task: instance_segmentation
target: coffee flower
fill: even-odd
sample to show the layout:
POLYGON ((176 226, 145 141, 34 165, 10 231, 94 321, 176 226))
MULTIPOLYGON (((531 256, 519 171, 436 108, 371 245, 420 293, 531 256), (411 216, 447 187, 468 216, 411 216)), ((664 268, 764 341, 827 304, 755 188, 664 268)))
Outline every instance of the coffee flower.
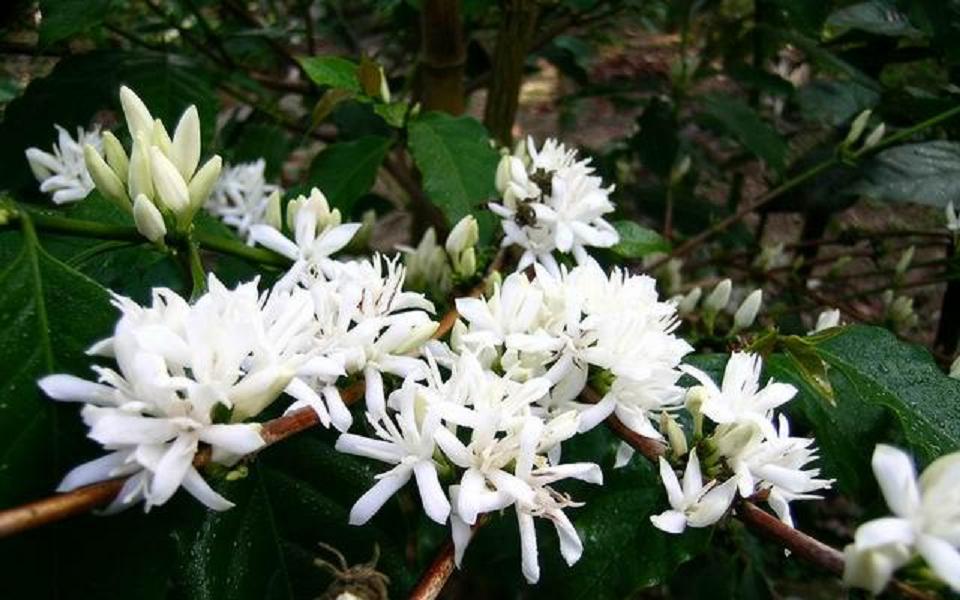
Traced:
POLYGON ((279 230, 282 226, 280 208, 281 189, 278 185, 266 183, 264 175, 265 161, 261 158, 256 161, 227 166, 223 171, 205 205, 206 209, 232 228, 252 246, 256 243, 251 231, 254 225, 265 224, 279 230))
POLYGON ((649 518, 655 527, 668 533, 677 534, 682 533, 687 526, 698 528, 707 527, 717 522, 729 509, 737 490, 735 480, 729 480, 720 484, 714 480, 704 485, 699 460, 694 449, 690 454, 684 474, 682 487, 673 469, 663 457, 659 457, 659 467, 661 479, 667 494, 671 509, 649 518))
POLYGON ((84 160, 84 146, 89 145, 98 153, 103 154, 103 142, 97 126, 88 131, 78 126, 75 140, 68 131, 59 125, 55 125, 58 135, 57 141, 53 145, 50 153, 34 147, 28 148, 26 154, 31 170, 40 185, 40 191, 51 195, 52 202, 59 205, 78 201, 86 197, 95 187, 84 160))
POLYGON ((877 595, 883 590, 896 570, 918 555, 922 557, 934 574, 942 580, 955 592, 960 592, 960 485, 960 453, 955 452, 935 460, 918 479, 913 463, 906 453, 894 447, 881 444, 876 447, 872 459, 872 467, 884 498, 894 516, 876 519, 863 524, 856 531, 854 542, 845 548, 844 582, 847 586, 864 588, 877 595))

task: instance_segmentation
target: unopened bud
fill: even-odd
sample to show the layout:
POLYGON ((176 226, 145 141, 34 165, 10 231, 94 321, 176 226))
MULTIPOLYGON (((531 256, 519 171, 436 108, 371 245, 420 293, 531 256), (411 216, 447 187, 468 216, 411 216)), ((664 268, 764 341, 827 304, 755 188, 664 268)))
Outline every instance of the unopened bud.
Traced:
POLYGON ((511 179, 511 174, 510 165, 512 156, 508 155, 503 155, 500 160, 496 171, 495 184, 497 190, 501 195, 505 192, 511 179))
POLYGON ((380 95, 383 102, 388 103, 391 101, 391 94, 388 81, 382 66, 379 67, 380 83, 380 95))
POLYGON ((240 422, 257 415, 273 402, 288 385, 295 374, 293 370, 277 365, 273 365, 254 372, 244 378, 227 393, 234 409, 230 419, 234 422, 240 422))
POLYGON ((172 143, 171 139, 164 125, 160 119, 156 119, 149 139, 152 145, 160 149, 160 150, 165 156, 169 157, 171 153, 172 143))
POLYGON ((684 155, 684 157, 675 164, 672 169, 670 175, 670 184, 675 185, 679 183, 689 171, 691 164, 691 159, 689 155, 684 155))
POLYGON ((691 314, 696 308, 702 296, 702 288, 698 286, 686 293, 680 300, 677 305, 677 311, 680 316, 685 316, 691 314))
POLYGON ((190 206, 190 195, 186 183, 176 167, 158 147, 152 146, 150 150, 150 166, 157 197, 168 209, 180 217, 186 213, 190 206))
POLYGON ((704 301, 704 307, 708 312, 716 313, 724 309, 729 302, 732 289, 732 281, 728 278, 718 283, 704 301))
POLYGON ((420 349, 427 341, 431 339, 440 323, 432 321, 428 321, 418 325, 411 329, 405 342, 397 347, 394 351, 397 354, 406 354, 420 349))
POLYGON ((475 248, 471 247, 461 253, 456 265, 456 271, 459 276, 466 278, 471 277, 476 272, 477 266, 476 255, 475 248))
POLYGON ((107 198, 126 211, 130 211, 130 201, 122 182, 117 175, 104 160, 93 146, 86 144, 83 149, 86 166, 98 190, 107 198))
POLYGON ((839 326, 840 322, 840 311, 837 309, 829 309, 821 312, 818 316, 814 329, 812 333, 816 333, 828 329, 839 326))
POLYGON ((686 454, 688 450, 687 442, 685 434, 681 426, 673 416, 664 411, 660 414, 660 429, 667 439, 670 445, 672 452, 675 457, 679 457, 686 454))
POLYGON ((135 140, 131 151, 127 181, 129 196, 135 198, 141 194, 145 195, 149 198, 153 198, 155 193, 150 165, 149 150, 150 146, 145 135, 140 134, 135 140))
POLYGON ((849 131, 844 141, 844 145, 849 146, 855 143, 860 137, 864 131, 872 113, 872 110, 868 109, 859 113, 852 123, 849 131))
POLYGON ((451 231, 447 238, 445 246, 447 252, 452 256, 456 256, 465 250, 474 246, 479 241, 479 233, 478 224, 476 218, 471 215, 467 215, 458 222, 451 231))
POLYGON ((882 123, 874 129, 869 135, 864 142, 862 150, 867 150, 874 147, 880 143, 884 136, 885 132, 885 124, 882 123))
POLYGON ((165 223, 162 215, 155 205, 145 195, 141 194, 136 197, 133 206, 133 215, 137 230, 146 238, 151 242, 156 243, 164 238, 167 232, 165 223))
POLYGON ((222 160, 219 155, 215 155, 208 160, 196 173, 190 182, 188 188, 191 211, 195 211, 203 206, 213 189, 220 176, 222 165, 222 160))
POLYGON ((746 329, 753 325, 756 318, 762 302, 762 289, 756 289, 748 295, 746 299, 741 304, 735 313, 734 318, 734 330, 741 330, 746 329))
POLYGON ((190 181, 199 163, 201 148, 200 122, 196 106, 189 106, 183 114, 175 130, 170 150, 170 159, 176 167, 185 181, 190 181))
POLYGON ((915 246, 913 244, 903 252, 895 268, 895 274, 898 276, 903 276, 908 269, 913 259, 915 251, 915 246))
POLYGON ((703 416, 702 407, 709 397, 707 389, 702 386, 694 386, 687 390, 685 398, 685 407, 694 419, 694 439, 702 438, 703 424, 703 416))
POLYGON ((120 99, 128 129, 132 138, 136 139, 137 136, 141 134, 149 136, 152 131, 154 123, 154 119, 145 105, 141 100, 130 88, 123 86, 120 90, 120 99))
POLYGON ((102 138, 106 160, 108 164, 124 185, 126 184, 129 170, 129 160, 127 154, 122 145, 112 132, 107 131, 103 133, 102 138))
MULTIPOLYGON (((281 196, 279 190, 275 190, 268 198, 264 218, 265 223, 275 229, 280 230, 282 226, 281 201, 281 196)), ((191 192, 191 205, 194 204, 191 192)))

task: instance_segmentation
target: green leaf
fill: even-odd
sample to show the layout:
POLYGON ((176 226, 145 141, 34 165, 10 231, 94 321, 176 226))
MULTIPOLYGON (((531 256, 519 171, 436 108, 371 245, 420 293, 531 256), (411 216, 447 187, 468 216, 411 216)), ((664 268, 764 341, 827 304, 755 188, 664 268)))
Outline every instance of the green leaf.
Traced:
POLYGON ((357 64, 347 59, 335 56, 320 56, 316 57, 302 57, 297 59, 313 82, 319 85, 346 90, 357 93, 362 92, 358 76, 358 68, 357 64))
POLYGON ((34 146, 48 150, 56 138, 54 124, 60 124, 72 132, 77 125, 88 126, 97 112, 113 108, 120 119, 119 88, 122 83, 128 85, 140 95, 154 116, 163 120, 171 131, 184 110, 191 104, 197 105, 205 141, 212 139, 216 121, 218 102, 208 79, 188 59, 176 55, 142 52, 94 51, 63 57, 47 77, 34 79, 21 96, 14 100, 6 107, 3 121, 0 125, 0 163, 7 166, 0 171, 0 188, 29 190, 36 195, 37 184, 32 176, 24 156, 26 148, 34 146))
POLYGON ((42 45, 48 45, 66 39, 79 33, 87 32, 99 26, 110 13, 112 6, 112 0, 41 0, 40 5, 42 16, 40 24, 40 41, 42 45))
POLYGON ((704 98, 704 114, 708 122, 724 130, 735 138, 746 148, 773 168, 779 171, 784 168, 787 152, 787 144, 774 128, 762 120, 752 108, 742 101, 733 97, 714 94, 704 98))
POLYGON ((786 336, 781 339, 787 357, 791 360, 799 375, 824 399, 832 405, 836 405, 836 398, 828 376, 828 364, 820 357, 815 348, 807 338, 796 336, 786 336))
POLYGON ((308 178, 311 185, 317 186, 327 197, 332 206, 339 208, 346 216, 351 213, 354 203, 362 196, 369 191, 375 181, 377 172, 392 143, 391 139, 379 136, 366 136, 354 141, 332 144, 319 153, 311 165, 308 178))
POLYGON ((829 34, 836 37, 850 30, 858 30, 878 35, 893 36, 912 36, 921 33, 912 26, 906 16, 898 10, 894 4, 885 0, 870 0, 841 8, 835 11, 828 17, 826 24, 829 34))
POLYGON ((395 500, 389 502, 371 524, 359 528, 348 524, 349 507, 374 483, 374 470, 366 466, 366 462, 338 452, 332 446, 333 435, 326 432, 301 434, 265 451, 249 466, 247 476, 231 481, 219 478, 215 483, 219 492, 238 505, 222 513, 207 511, 199 522, 183 522, 178 529, 182 571, 178 579, 186 599, 210 599, 315 598, 322 595, 331 581, 330 572, 315 565, 314 559, 321 558, 337 565, 336 559, 319 546, 324 542, 344 553, 351 564, 369 561, 377 544, 382 555, 376 568, 390 576, 392 596, 403 597, 415 581, 415 575, 407 569, 404 558, 405 533, 395 500))
POLYGON ((850 191, 877 199, 899 202, 913 202, 941 207, 951 201, 960 202, 960 143, 938 140, 897 146, 881 152, 864 166, 862 178, 851 187, 850 191))
POLYGON ((816 80, 797 90, 796 100, 805 119, 835 127, 845 124, 864 110, 875 107, 880 102, 880 93, 873 88, 853 80, 816 80))
POLYGON ((814 430, 826 475, 837 478, 838 487, 858 500, 868 501, 875 496, 876 487, 870 467, 870 458, 876 444, 882 442, 901 444, 909 447, 922 465, 960 446, 960 382, 946 376, 923 347, 903 343, 887 330, 875 327, 851 326, 807 338, 812 349, 828 368, 827 374, 836 399, 835 407, 798 369, 796 362, 781 355, 773 355, 767 363, 767 373, 777 380, 792 383, 801 391, 787 407, 790 413, 804 421, 814 430))
MULTIPOLYGON (((488 132, 476 119, 467 116, 455 117, 439 112, 427 112, 409 124, 409 145, 417 166, 423 176, 424 188, 429 199, 440 207, 451 225, 466 215, 476 213, 479 206, 496 195, 494 181, 499 155, 490 145, 488 132)), ((477 215, 482 237, 490 236, 492 223, 489 214, 485 211, 477 215)))
POLYGON ((642 226, 632 221, 623 220, 612 223, 620 236, 620 241, 610 250, 622 258, 635 259, 640 258, 656 252, 665 252, 670 250, 670 244, 660 234, 648 228, 642 226))
POLYGON ((678 124, 672 106, 659 98, 653 98, 637 121, 640 130, 631 141, 631 146, 635 148, 643 165, 655 173, 663 180, 667 180, 676 161, 679 148, 678 124))

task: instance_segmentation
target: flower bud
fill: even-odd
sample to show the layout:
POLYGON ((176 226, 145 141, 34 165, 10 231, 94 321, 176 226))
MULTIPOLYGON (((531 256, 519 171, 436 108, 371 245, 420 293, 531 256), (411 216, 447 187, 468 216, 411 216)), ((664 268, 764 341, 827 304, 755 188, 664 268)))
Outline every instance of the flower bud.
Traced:
POLYGON ((166 129, 161 120, 156 118, 152 132, 149 138, 151 144, 159 149, 165 156, 169 157, 171 153, 172 142, 166 129))
POLYGON ((704 301, 704 307, 708 312, 716 313, 725 308, 729 301, 732 289, 732 281, 728 278, 718 283, 704 301))
POLYGON ((689 155, 684 155, 684 157, 675 164, 671 170, 669 181, 671 185, 677 185, 689 171, 691 164, 691 159, 689 155))
POLYGON ((862 150, 867 150, 874 147, 881 142, 885 133, 885 123, 880 123, 869 135, 864 142, 862 150))
POLYGON ((831 328, 839 326, 840 322, 840 311, 837 309, 829 309, 821 312, 818 316, 814 330, 810 333, 816 333, 831 328))
POLYGON ((130 201, 127 195, 122 182, 117 175, 104 160, 93 146, 86 144, 84 148, 84 156, 86 167, 98 190, 107 198, 125 210, 130 211, 130 201))
POLYGON ((150 241, 155 243, 163 239, 167 232, 163 217, 155 205, 145 195, 141 194, 136 197, 133 206, 133 215, 137 230, 150 241))
POLYGON ((865 129, 873 110, 867 109, 858 114, 852 123, 849 131, 843 143, 844 145, 848 146, 854 144, 860 137, 865 129))
POLYGON ((501 156, 501 158, 496 171, 495 184, 497 191, 502 195, 506 190, 511 178, 511 156, 507 155, 501 156))
POLYGON ((688 450, 687 442, 685 434, 682 428, 674 417, 663 410, 660 416, 660 429, 669 442, 672 452, 675 457, 679 457, 685 455, 688 450))
POLYGON ((170 158, 186 182, 189 181, 194 174, 198 165, 201 151, 200 122, 196 106, 190 105, 183 114, 176 128, 170 150, 170 158))
POLYGON ((756 423, 744 421, 720 426, 714 433, 713 440, 718 451, 723 457, 734 457, 746 450, 751 443, 762 438, 763 434, 756 423))
POLYGON ((960 231, 960 213, 957 212, 954 207, 953 201, 951 199, 945 208, 945 213, 947 224, 947 229, 952 232, 960 231))
POLYGON ((380 95, 383 102, 388 103, 391 101, 391 94, 388 81, 382 66, 379 67, 380 83, 380 95))
POLYGON ((915 246, 913 244, 903 252, 895 268, 895 274, 898 276, 903 276, 908 269, 913 259, 915 251, 915 246))
POLYGON ((157 146, 151 146, 150 151, 150 165, 157 196, 164 205, 179 217, 187 213, 190 207, 190 196, 187 185, 175 166, 163 153, 157 146))
POLYGON ((960 379, 960 354, 958 356, 951 365, 949 373, 949 377, 956 379, 960 379))
POLYGON ((120 99, 128 129, 132 138, 136 139, 137 136, 141 134, 149 136, 153 130, 154 119, 145 105, 137 95, 128 87, 122 86, 120 90, 120 99))
POLYGON ((762 289, 756 289, 748 295, 746 299, 741 304, 735 313, 734 318, 734 330, 741 330, 746 329, 753 325, 761 305, 762 301, 762 289))
POLYGON ((465 250, 460 256, 456 266, 456 271, 459 276, 466 278, 471 277, 476 271, 477 266, 475 248, 471 247, 465 250))
POLYGON ((130 157, 127 181, 129 196, 135 198, 141 194, 145 195, 149 198, 153 198, 155 191, 150 167, 149 146, 146 136, 141 134, 134 141, 130 157))
MULTIPOLYGON (((264 218, 265 223, 270 226, 279 231, 282 227, 281 200, 281 195, 279 190, 275 190, 268 198, 264 218)), ((191 203, 193 206, 193 199, 191 193, 191 203)))
POLYGON ((257 415, 273 402, 287 386, 295 374, 294 370, 278 365, 272 365, 254 372, 248 375, 230 389, 227 394, 233 406, 231 422, 240 422, 246 419, 257 415))
POLYGON ((437 329, 440 323, 432 321, 427 321, 416 326, 410 330, 408 338, 393 351, 397 354, 406 354, 420 349, 426 342, 430 340, 437 329))
POLYGON ((707 400, 709 396, 708 391, 702 386, 697 385, 688 389, 685 398, 685 407, 694 419, 694 429, 693 434, 695 439, 702 436, 703 420, 702 406, 707 400))
POLYGON ((122 145, 112 132, 103 132, 102 139, 107 163, 116 174, 123 184, 127 183, 129 167, 129 160, 127 154, 122 145))
POLYGON ((214 155, 199 169, 191 180, 188 187, 189 193, 189 201, 192 213, 203 206, 213 189, 220 176, 222 165, 222 158, 218 155, 214 155))
POLYGON ((685 316, 690 314, 694 311, 702 296, 702 287, 696 286, 680 299, 677 305, 677 311, 680 316, 685 316))
POLYGON ((455 256, 476 244, 479 238, 479 233, 477 220, 471 215, 467 215, 458 222, 451 231, 447 238, 445 246, 446 250, 451 256, 455 256))

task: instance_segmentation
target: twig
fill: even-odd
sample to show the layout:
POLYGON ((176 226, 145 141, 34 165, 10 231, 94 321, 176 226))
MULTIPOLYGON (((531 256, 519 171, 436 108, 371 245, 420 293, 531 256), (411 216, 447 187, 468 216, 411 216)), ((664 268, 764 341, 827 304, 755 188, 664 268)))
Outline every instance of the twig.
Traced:
POLYGON ((444 544, 409 595, 409 600, 434 600, 439 595, 455 568, 455 549, 452 540, 448 540, 444 544))

